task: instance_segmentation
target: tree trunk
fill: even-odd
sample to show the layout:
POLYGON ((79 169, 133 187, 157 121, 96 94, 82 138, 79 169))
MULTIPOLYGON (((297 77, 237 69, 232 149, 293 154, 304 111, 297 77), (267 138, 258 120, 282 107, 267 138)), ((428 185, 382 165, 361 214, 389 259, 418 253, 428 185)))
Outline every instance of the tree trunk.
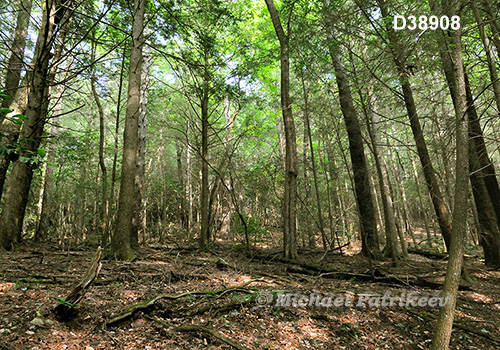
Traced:
MULTIPOLYGON (((118 154, 119 138, 119 131, 121 108, 121 98, 123 86, 124 72, 126 57, 126 45, 124 45, 121 65, 120 74, 118 94, 117 99, 116 114, 114 136, 114 143, 113 160, 111 178, 111 185, 109 197, 110 198, 109 202, 111 207, 115 200, 115 194, 116 174, 118 154)), ((108 236, 107 240, 102 242, 104 247, 107 243, 108 236)))
POLYGON ((151 58, 150 49, 146 44, 143 48, 143 57, 141 81, 141 110, 138 123, 138 140, 137 171, 135 181, 136 194, 135 203, 134 217, 132 221, 131 242, 131 246, 135 249, 139 247, 139 234, 145 235, 145 222, 146 218, 143 206, 143 195, 145 180, 146 158, 147 115, 147 104, 148 100, 151 58))
POLYGON ((55 1, 48 0, 45 4, 43 11, 41 24, 32 64, 33 70, 30 75, 28 101, 25 115, 27 119, 23 124, 20 138, 25 148, 21 153, 19 159, 14 162, 12 171, 8 180, 3 210, 0 216, 0 248, 11 249, 13 243, 19 242, 21 238, 24 216, 33 173, 33 166, 29 161, 33 155, 37 155, 48 110, 49 78, 49 67, 50 53, 54 40, 54 31, 55 27, 54 18, 57 9, 55 1))
MULTIPOLYGON (((446 276, 442 295, 449 300, 440 310, 433 339, 433 350, 448 350, 453 323, 458 287, 461 273, 467 229, 468 189, 469 170, 468 149, 468 136, 467 105, 465 85, 464 68, 462 58, 461 29, 448 33, 448 44, 449 50, 447 54, 451 61, 454 74, 453 85, 456 122, 456 167, 455 172, 456 176, 454 197, 453 228, 446 276)), ((450 16, 457 15, 460 5, 460 1, 449 1, 443 0, 444 8, 442 14, 450 16)))
POLYGON ((177 173, 179 185, 179 189, 180 195, 179 194, 180 203, 181 217, 181 221, 182 227, 188 228, 188 224, 186 198, 186 190, 184 182, 184 173, 182 165, 182 151, 180 141, 176 140, 175 144, 176 148, 177 169, 177 173))
MULTIPOLYGON (((401 51, 401 45, 391 23, 386 22, 386 30, 389 37, 389 44, 399 75, 403 93, 405 105, 410 123, 420 161, 422 165, 424 175, 441 231, 447 247, 449 250, 452 228, 449 213, 442 196, 431 160, 418 116, 411 86, 408 79, 408 74, 406 71, 405 64, 400 58, 404 56, 401 51)), ((385 0, 377 0, 383 17, 389 17, 390 15, 385 0)))
POLYGON ((354 184, 357 204, 359 211, 363 254, 372 258, 380 258, 380 254, 379 239, 377 231, 376 211, 370 186, 369 172, 365 155, 361 128, 354 105, 350 88, 347 74, 342 56, 336 39, 330 32, 329 39, 329 52, 334 66, 337 84, 338 86, 340 103, 348 135, 351 160, 354 177, 354 184))
POLYGON ((210 198, 208 162, 209 162, 208 155, 208 140, 209 118, 209 112, 208 108, 209 98, 209 87, 208 56, 208 49, 205 47, 205 66, 202 96, 200 103, 201 103, 202 135, 202 148, 201 153, 202 157, 201 162, 201 193, 200 202, 201 220, 199 242, 200 251, 207 251, 210 238, 210 205, 209 200, 210 198))
POLYGON ((389 180, 386 166, 384 158, 380 151, 381 140, 379 123, 380 123, 379 117, 374 111, 374 109, 371 92, 369 92, 366 98, 367 100, 367 106, 363 106, 367 119, 367 125, 372 145, 376 168, 378 175, 384 215, 385 229, 386 245, 384 249, 385 254, 389 255, 394 262, 402 257, 401 249, 399 249, 397 237, 397 231, 395 217, 395 213, 389 180))
POLYGON ((290 88, 289 67, 289 37, 290 33, 285 34, 279 15, 273 0, 265 0, 274 28, 280 44, 281 78, 281 103, 285 135, 285 175, 284 198, 284 210, 283 215, 284 229, 283 238, 285 258, 294 260, 297 256, 297 230, 296 223, 297 215, 296 211, 297 191, 297 150, 295 128, 290 97, 289 92, 290 88))
MULTIPOLYGON (((95 75, 95 67, 91 67, 91 89, 93 97, 98 109, 99 119, 99 148, 98 152, 99 162, 99 167, 102 173, 101 184, 101 194, 100 221, 101 231, 100 229, 101 245, 108 241, 108 213, 109 209, 108 186, 108 174, 105 162, 104 150, 105 146, 105 119, 103 107, 100 101, 96 86, 97 78, 95 75)), ((92 55, 92 62, 95 62, 95 52, 96 48, 95 35, 95 31, 93 32, 92 55)))
MULTIPOLYGON (((24 52, 25 48, 32 5, 32 0, 21 0, 16 23, 14 38, 10 49, 11 53, 7 66, 7 73, 5 79, 4 91, 13 98, 17 91, 23 67, 24 52)), ((2 108, 8 108, 11 100, 4 100, 2 103, 2 108)), ((2 121, 4 117, 0 116, 0 124, 2 121)))
POLYGON ((116 231, 112 238, 111 245, 111 254, 115 256, 117 260, 132 260, 135 256, 131 248, 131 242, 132 220, 134 215, 136 191, 135 190, 135 183, 138 148, 138 127, 141 110, 141 86, 143 34, 144 24, 145 0, 134 0, 134 16, 132 28, 132 40, 130 58, 129 81, 124 136, 124 140, 122 164, 122 172, 120 186, 116 231))
MULTIPOLYGON (((311 161, 313 176, 316 199, 318 220, 319 227, 321 234, 323 246, 325 250, 328 248, 327 245, 326 234, 324 228, 323 216, 321 206, 321 200, 319 190, 319 186, 317 176, 316 164, 312 139, 310 123, 309 112, 309 105, 308 92, 305 81, 304 77, 302 75, 302 80, 304 99, 304 107, 305 131, 308 140, 311 157, 311 161)), ((315 245, 315 243, 310 236, 309 246, 313 248, 315 245)))
POLYGON ((497 68, 494 56, 489 37, 487 35, 484 27, 484 23, 481 17, 481 15, 475 0, 471 0, 470 4, 472 8, 475 19, 477 23, 481 39, 483 43, 485 51, 486 59, 490 75, 491 83, 494 93, 497 109, 500 110, 500 83, 498 75, 497 68))
POLYGON ((495 206, 500 199, 498 196, 498 185, 494 168, 489 159, 485 145, 483 136, 468 80, 467 73, 464 77, 465 83, 466 95, 468 106, 467 112, 468 116, 469 156, 469 162, 470 178, 479 226, 479 240, 484 252, 485 264, 492 267, 500 267, 500 233, 498 217, 499 213, 495 211, 495 206), (492 169, 493 173, 491 176, 488 172, 492 169))

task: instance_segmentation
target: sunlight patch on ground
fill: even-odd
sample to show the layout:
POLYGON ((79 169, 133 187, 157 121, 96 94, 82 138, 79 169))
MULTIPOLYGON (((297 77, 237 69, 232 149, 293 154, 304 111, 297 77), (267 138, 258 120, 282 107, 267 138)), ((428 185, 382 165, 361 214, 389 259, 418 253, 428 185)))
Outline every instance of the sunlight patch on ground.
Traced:
POLYGON ((482 294, 474 292, 472 293, 467 294, 467 296, 474 300, 483 302, 484 303, 489 303, 494 301, 489 297, 483 294, 482 294))
POLYGON ((0 283, 0 292, 5 292, 9 291, 13 289, 14 283, 4 282, 5 283, 0 283))
POLYGON ((135 292, 136 291, 126 290, 122 292, 121 295, 122 298, 135 300, 143 296, 143 294, 135 292))

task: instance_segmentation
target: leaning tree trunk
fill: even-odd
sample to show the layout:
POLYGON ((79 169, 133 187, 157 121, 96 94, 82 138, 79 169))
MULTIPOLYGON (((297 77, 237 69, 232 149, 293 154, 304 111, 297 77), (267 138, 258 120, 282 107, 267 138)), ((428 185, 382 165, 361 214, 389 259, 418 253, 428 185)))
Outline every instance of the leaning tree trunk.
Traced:
POLYGON ((138 143, 138 123, 141 110, 140 102, 141 92, 142 54, 143 38, 145 3, 146 0, 134 0, 134 16, 132 28, 132 40, 130 58, 128 97, 126 111, 122 165, 116 230, 112 238, 111 245, 111 254, 120 260, 132 260, 135 256, 131 247, 131 242, 132 220, 134 215, 135 203, 135 182, 137 161, 138 143))
MULTIPOLYGON (((424 176, 441 231, 443 237, 447 248, 449 251, 451 237, 452 227, 449 213, 442 196, 428 150, 419 119, 408 74, 405 67, 405 63, 400 58, 406 56, 402 54, 401 45, 391 23, 386 22, 386 29, 389 39, 389 45, 399 74, 405 105, 416 145, 417 151, 423 170, 424 176)), ((385 0, 377 0, 383 17, 389 17, 390 15, 385 0)))
POLYGON ((475 19, 477 23, 481 39, 483 43, 484 48, 491 81, 491 86, 492 84, 496 104, 499 111, 500 109, 500 83, 498 75, 497 68, 494 56, 489 37, 487 35, 484 25, 484 23, 477 5, 475 0, 469 1, 474 14, 475 19))
POLYGON ((469 162, 470 178, 479 226, 479 235, 480 243, 483 248, 485 264, 492 267, 500 267, 500 231, 498 217, 499 212, 495 210, 500 198, 498 184, 493 166, 489 159, 485 145, 483 136, 468 79, 467 74, 464 76, 466 92, 469 135, 469 162))
POLYGON ((297 232, 296 223, 297 215, 296 211, 297 191, 297 151, 295 127, 292 111, 292 107, 289 92, 290 88, 289 65, 289 40, 290 30, 285 34, 279 15, 273 0, 265 0, 274 28, 280 44, 281 78, 281 103, 285 135, 285 175, 284 198, 284 210, 283 214, 284 230, 283 238, 285 258, 296 259, 297 255, 297 232))

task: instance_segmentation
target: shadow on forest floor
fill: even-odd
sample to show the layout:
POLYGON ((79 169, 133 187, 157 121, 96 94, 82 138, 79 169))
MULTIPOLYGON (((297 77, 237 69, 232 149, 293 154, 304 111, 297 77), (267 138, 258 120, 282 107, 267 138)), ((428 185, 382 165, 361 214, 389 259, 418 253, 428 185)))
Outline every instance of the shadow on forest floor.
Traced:
MULTIPOLYGON (((179 332, 179 326, 202 325, 230 339, 246 349, 429 349, 439 307, 411 305, 417 298, 440 296, 436 285, 443 282, 446 262, 415 255, 393 267, 390 262, 375 262, 375 280, 371 276, 368 261, 360 255, 349 256, 330 253, 317 265, 323 254, 320 250, 301 252, 299 265, 284 261, 270 251, 262 251, 253 259, 220 243, 209 253, 200 253, 194 249, 179 249, 167 246, 141 248, 138 261, 131 263, 104 261, 99 276, 77 308, 78 312, 74 319, 64 324, 54 320, 50 311, 82 278, 94 253, 94 249, 63 251, 47 248, 27 248, 0 256, 0 349, 231 349, 231 345, 211 334, 183 327, 186 332, 179 332), (127 307, 163 294, 177 298, 164 297, 121 321, 106 325, 109 319, 127 307), (399 298, 390 306, 381 306, 383 295, 399 298), (277 303, 294 302, 293 297, 301 295, 298 306, 280 307, 277 303), (180 298, 177 294, 195 291, 219 291, 215 293, 191 294, 180 298), (325 307, 329 296, 337 298, 339 304, 325 307), (416 281, 427 281, 431 287, 415 286, 416 281), (344 306, 349 297, 353 305, 344 306)), ((473 259, 466 259, 471 271, 477 280, 473 286, 460 292, 457 307, 456 322, 451 343, 451 349, 500 349, 500 272, 489 269, 473 259)))

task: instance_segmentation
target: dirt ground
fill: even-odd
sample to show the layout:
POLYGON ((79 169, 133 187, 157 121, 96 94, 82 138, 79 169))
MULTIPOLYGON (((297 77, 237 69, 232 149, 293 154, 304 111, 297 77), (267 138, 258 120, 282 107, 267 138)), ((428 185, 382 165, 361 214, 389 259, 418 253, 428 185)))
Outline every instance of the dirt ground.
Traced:
MULTIPOLYGON (((104 260, 99 276, 82 301, 76 306, 77 314, 67 323, 56 320, 51 311, 83 277, 95 252, 94 248, 82 247, 65 252, 48 246, 32 248, 28 247, 0 256, 0 349, 231 349, 237 346, 247 349, 429 349, 439 306, 418 306, 415 298, 439 297, 439 286, 444 280, 446 261, 411 254, 409 259, 394 266, 389 262, 374 262, 371 269, 368 260, 360 255, 340 255, 338 251, 323 256, 323 251, 301 251, 299 264, 280 260, 280 252, 260 251, 252 255, 221 243, 215 246, 211 253, 200 253, 194 249, 180 249, 173 246, 159 246, 142 248, 136 261, 129 263, 104 260), (147 301, 159 295, 168 295, 120 321, 107 325, 112 318, 131 305, 147 301), (383 295, 397 297, 392 305, 382 304, 383 295), (214 334, 185 326, 203 326, 214 334), (338 304, 328 303, 328 297, 341 298, 338 304), (352 305, 344 303, 349 298, 354 301, 352 305)), ((467 258, 467 264, 476 281, 473 285, 464 284, 457 303, 457 311, 451 345, 451 349, 500 349, 500 271, 487 268, 478 259, 467 258)))

